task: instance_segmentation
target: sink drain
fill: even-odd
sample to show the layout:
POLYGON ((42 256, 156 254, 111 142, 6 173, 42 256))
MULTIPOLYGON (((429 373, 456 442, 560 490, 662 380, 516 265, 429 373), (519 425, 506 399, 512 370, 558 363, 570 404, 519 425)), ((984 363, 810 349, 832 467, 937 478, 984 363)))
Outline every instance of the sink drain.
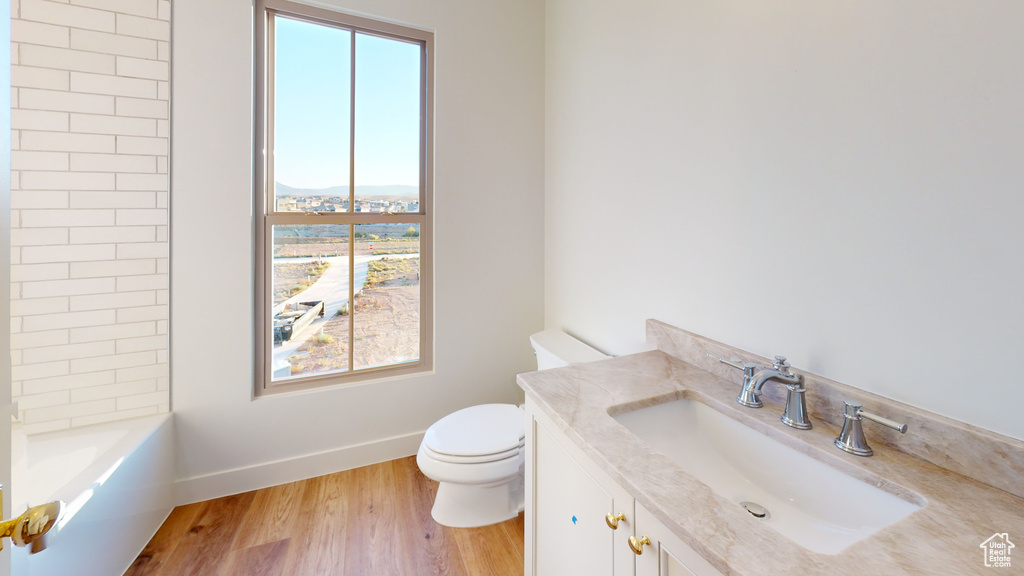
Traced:
POLYGON ((768 510, 759 504, 752 502, 745 501, 739 503, 748 513, 757 518, 766 520, 770 518, 771 516, 768 510))

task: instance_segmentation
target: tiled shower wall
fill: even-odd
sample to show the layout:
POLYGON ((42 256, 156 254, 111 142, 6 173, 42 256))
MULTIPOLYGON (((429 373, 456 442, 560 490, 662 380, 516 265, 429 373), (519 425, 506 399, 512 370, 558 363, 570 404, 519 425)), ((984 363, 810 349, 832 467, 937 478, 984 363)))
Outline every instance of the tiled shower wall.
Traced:
POLYGON ((26 433, 40 432, 168 411, 168 375, 168 196, 170 1, 161 0, 12 0, 12 218, 11 318, 14 398, 26 433))

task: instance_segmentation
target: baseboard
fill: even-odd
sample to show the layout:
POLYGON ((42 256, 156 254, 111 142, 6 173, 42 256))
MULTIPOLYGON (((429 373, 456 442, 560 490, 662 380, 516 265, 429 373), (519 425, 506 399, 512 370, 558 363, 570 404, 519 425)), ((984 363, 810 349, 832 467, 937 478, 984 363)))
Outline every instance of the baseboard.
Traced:
POLYGON ((270 462, 177 480, 175 484, 175 504, 180 505, 192 503, 268 487, 413 455, 417 452, 424 431, 411 434, 270 462))

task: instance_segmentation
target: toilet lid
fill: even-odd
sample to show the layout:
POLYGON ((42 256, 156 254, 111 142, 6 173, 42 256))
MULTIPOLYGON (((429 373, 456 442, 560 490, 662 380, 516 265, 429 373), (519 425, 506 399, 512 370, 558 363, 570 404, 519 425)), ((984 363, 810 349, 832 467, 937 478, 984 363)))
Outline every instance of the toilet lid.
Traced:
POLYGON ((522 445, 525 431, 525 414, 519 407, 509 404, 488 404, 468 407, 453 413, 443 418, 430 427, 425 434, 424 443, 434 452, 456 456, 474 456, 492 454, 507 451, 522 445))

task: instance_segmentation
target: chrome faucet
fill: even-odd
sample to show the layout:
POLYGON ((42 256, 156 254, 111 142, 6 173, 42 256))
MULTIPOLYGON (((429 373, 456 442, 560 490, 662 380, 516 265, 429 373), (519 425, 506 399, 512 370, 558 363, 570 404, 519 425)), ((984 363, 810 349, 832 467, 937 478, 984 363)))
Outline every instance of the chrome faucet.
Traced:
POLYGON ((776 356, 771 368, 748 362, 742 362, 737 359, 727 360, 709 353, 708 355, 716 358, 723 363, 743 371, 744 377, 741 390, 736 400, 739 404, 753 408, 761 408, 763 404, 760 398, 762 388, 769 381, 776 381, 786 386, 787 390, 786 407, 780 420, 788 426, 803 430, 813 428, 807 414, 805 396, 806 388, 801 375, 791 373, 789 364, 784 356, 776 356))
POLYGON ((901 423, 864 411, 861 404, 855 401, 845 400, 844 423, 840 435, 834 441, 835 446, 844 451, 860 456, 871 456, 873 452, 867 441, 863 432, 862 419, 866 418, 875 422, 902 433, 906 433, 908 428, 906 424, 901 423))

